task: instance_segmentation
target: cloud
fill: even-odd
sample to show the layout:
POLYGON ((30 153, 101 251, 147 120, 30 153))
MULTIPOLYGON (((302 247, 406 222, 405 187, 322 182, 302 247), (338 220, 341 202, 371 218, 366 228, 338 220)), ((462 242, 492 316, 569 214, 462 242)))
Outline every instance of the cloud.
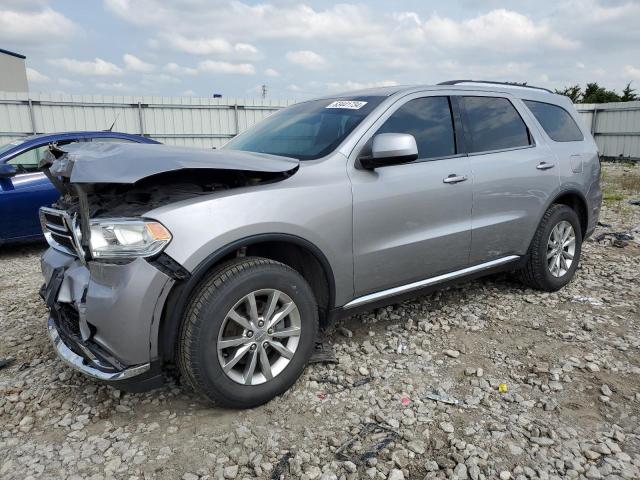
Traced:
POLYGON ((68 79, 63 77, 61 77, 57 79, 57 80, 59 84, 65 87, 75 88, 79 88, 83 86, 84 85, 80 82, 75 80, 68 79))
POLYGON ((163 70, 169 73, 180 75, 197 75, 199 71, 195 68, 181 66, 173 62, 171 62, 166 64, 163 68, 163 70))
POLYGON ((123 55, 124 64, 126 69, 133 72, 142 73, 148 73, 154 71, 156 67, 152 64, 145 62, 139 58, 131 54, 127 53, 123 55))
POLYGON ((327 63, 325 59, 321 55, 309 50, 303 50, 299 51, 291 51, 286 54, 286 59, 290 62, 310 70, 320 70, 326 67, 327 63))
POLYGON ((114 76, 121 75, 123 72, 121 68, 114 64, 106 61, 98 57, 97 57, 92 61, 83 61, 67 58, 63 58, 52 60, 48 60, 50 64, 60 67, 71 73, 79 75, 106 76, 114 76))
POLYGON ((243 63, 239 64, 235 64, 223 61, 206 60, 198 63, 198 70, 202 72, 221 74, 255 75, 255 67, 251 64, 243 63))
POLYGON ((112 83, 106 82, 97 82, 95 85, 98 89, 103 90, 110 92, 128 92, 132 90, 132 87, 128 84, 123 83, 125 82, 116 82, 112 83))
POLYGON ((24 8, 34 8, 39 6, 33 2, 20 3, 11 1, 10 4, 0 8, 0 41, 18 45, 30 46, 43 45, 49 45, 53 42, 68 40, 81 30, 76 24, 62 14, 48 7, 37 10, 24 10, 24 8), (15 3, 15 9, 11 4, 15 3))
POLYGON ((27 66, 26 71, 27 78, 29 83, 46 83, 50 82, 50 78, 47 76, 32 68, 28 67, 27 66))
POLYGON ((221 55, 232 58, 243 59, 259 58, 259 50, 251 44, 242 42, 232 43, 221 37, 199 37, 195 38, 175 32, 171 32, 163 35, 165 42, 159 41, 154 42, 156 47, 160 47, 165 43, 175 50, 193 55, 221 55))
POLYGON ((328 90, 332 92, 336 92, 367 89, 367 88, 388 87, 394 86, 398 85, 398 82, 391 80, 386 80, 374 82, 357 82, 349 80, 345 82, 331 82, 326 84, 328 90))
POLYGON ((500 51, 518 51, 527 50, 542 45, 564 50, 577 48, 579 43, 552 31, 547 25, 536 23, 528 17, 516 12, 503 9, 498 9, 468 20, 459 21, 434 15, 422 25, 426 38, 438 45, 458 49, 472 49, 476 50, 480 47, 487 47, 500 51))
POLYGON ((264 70, 264 74, 269 77, 277 77, 279 76, 279 72, 276 70, 272 68, 268 68, 264 70))
POLYGON ((624 69, 624 73, 625 75, 633 80, 640 81, 640 68, 637 68, 631 65, 625 65, 624 69))

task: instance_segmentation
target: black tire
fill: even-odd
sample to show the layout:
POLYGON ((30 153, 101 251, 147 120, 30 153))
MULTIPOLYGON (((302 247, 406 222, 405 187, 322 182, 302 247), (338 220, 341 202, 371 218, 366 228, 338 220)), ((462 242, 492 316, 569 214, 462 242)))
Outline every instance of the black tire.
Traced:
POLYGON ((534 236, 527 255, 527 261, 524 267, 518 272, 521 281, 526 285, 539 290, 550 292, 557 291, 571 281, 578 266, 581 254, 582 234, 579 218, 574 210, 566 205, 558 204, 553 204, 545 213, 534 236), (559 277, 552 275, 547 264, 547 245, 552 229, 563 220, 569 222, 573 228, 576 237, 574 257, 571 265, 565 274, 559 277))
POLYGON ((251 408, 265 403, 289 389, 303 372, 313 351, 318 325, 318 312, 316 300, 310 286, 299 273, 286 265, 272 260, 258 257, 245 257, 236 259, 221 265, 210 273, 195 290, 184 315, 179 334, 177 356, 179 368, 183 377, 194 389, 216 405, 232 408, 251 408), (295 303, 300 314, 301 330, 299 342, 293 357, 283 371, 264 383, 256 385, 245 385, 237 383, 225 374, 218 359, 217 348, 218 335, 227 314, 239 300, 251 292, 265 288, 277 289, 290 297, 295 303))

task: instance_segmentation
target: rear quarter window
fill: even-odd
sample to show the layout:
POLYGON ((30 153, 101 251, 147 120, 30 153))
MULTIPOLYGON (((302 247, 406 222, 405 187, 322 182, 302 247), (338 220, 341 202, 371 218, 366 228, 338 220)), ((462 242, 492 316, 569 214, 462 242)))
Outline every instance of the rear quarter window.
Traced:
POLYGON ((563 142, 582 141, 584 137, 580 129, 571 115, 566 110, 559 106, 542 102, 528 100, 524 100, 525 104, 533 114, 550 138, 557 142, 563 142))

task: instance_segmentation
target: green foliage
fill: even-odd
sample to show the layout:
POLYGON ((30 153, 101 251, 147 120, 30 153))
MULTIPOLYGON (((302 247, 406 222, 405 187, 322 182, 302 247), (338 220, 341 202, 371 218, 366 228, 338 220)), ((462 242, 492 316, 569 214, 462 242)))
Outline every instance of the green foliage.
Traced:
POLYGON ((631 88, 631 82, 629 82, 623 90, 622 92, 621 101, 626 102, 626 101, 630 101, 639 100, 640 99, 637 94, 633 93, 637 90, 631 88))
POLYGON ((639 100, 640 98, 635 92, 636 90, 631 87, 631 81, 622 91, 622 95, 613 90, 608 90, 604 87, 602 87, 596 82, 586 84, 584 91, 578 84, 555 90, 556 94, 564 95, 570 98, 573 103, 597 103, 620 102, 639 100))
POLYGON ((621 97, 616 92, 611 90, 607 90, 603 87, 601 87, 595 82, 591 83, 587 83, 582 99, 581 103, 596 103, 619 102, 621 97))
POLYGON ((579 103, 582 96, 582 91, 580 85, 576 84, 576 85, 566 87, 561 90, 555 89, 556 94, 564 95, 570 98, 573 103, 579 103))

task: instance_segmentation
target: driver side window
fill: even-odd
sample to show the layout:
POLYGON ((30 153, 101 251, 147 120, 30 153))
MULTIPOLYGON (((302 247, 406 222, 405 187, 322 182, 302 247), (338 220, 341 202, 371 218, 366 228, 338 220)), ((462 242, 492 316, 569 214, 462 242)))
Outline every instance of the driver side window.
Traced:
POLYGON ((44 155, 48 147, 47 145, 39 147, 33 148, 22 153, 8 160, 6 163, 17 166, 18 173, 28 173, 37 171, 40 160, 44 155))
POLYGON ((428 159, 456 155, 456 147, 452 113, 448 97, 424 97, 411 100, 404 104, 389 117, 376 133, 403 133, 413 135, 416 141, 419 159, 428 159))

